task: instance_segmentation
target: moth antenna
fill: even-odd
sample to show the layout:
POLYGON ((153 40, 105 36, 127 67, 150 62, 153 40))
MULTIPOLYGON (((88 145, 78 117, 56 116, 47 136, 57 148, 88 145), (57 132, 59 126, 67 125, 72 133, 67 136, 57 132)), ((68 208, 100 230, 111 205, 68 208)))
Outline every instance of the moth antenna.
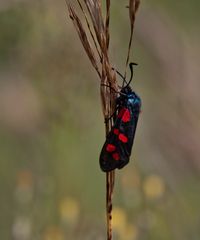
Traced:
POLYGON ((126 87, 129 86, 132 80, 133 76, 133 68, 134 64, 136 67, 138 64, 133 62, 132 61, 129 65, 131 73, 130 79, 126 86, 126 87))
POLYGON ((127 82, 123 75, 117 70, 116 69, 112 67, 112 70, 116 71, 116 72, 123 80, 123 84, 121 85, 124 85, 124 81, 127 85, 127 82))

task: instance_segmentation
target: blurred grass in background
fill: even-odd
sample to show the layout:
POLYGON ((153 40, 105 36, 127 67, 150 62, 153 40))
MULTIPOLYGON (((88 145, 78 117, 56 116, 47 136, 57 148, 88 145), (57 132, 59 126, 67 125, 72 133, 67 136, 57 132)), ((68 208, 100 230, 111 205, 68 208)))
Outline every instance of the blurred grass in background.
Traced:
MULTIPOLYGON (((104 141, 104 127, 100 103, 98 79, 87 58, 67 13, 65 2, 44 1, 8 1, 2 0, 0 4, 0 211, 0 239, 7 240, 64 240, 105 239, 105 175, 100 171, 98 163, 99 152, 104 141)), ((133 86, 143 99, 143 108, 138 127, 131 163, 121 171, 117 171, 114 198, 113 222, 114 240, 178 240, 199 239, 200 234, 199 225, 200 220, 199 207, 200 197, 199 184, 200 156, 199 136, 200 132, 199 57, 199 1, 193 0, 189 2, 185 0, 180 2, 151 0, 142 2, 137 19, 131 60, 140 63, 135 72, 133 86)), ((119 2, 112 5, 111 36, 111 57, 118 70, 123 72, 129 34, 127 9, 125 8, 126 2, 119 2)))

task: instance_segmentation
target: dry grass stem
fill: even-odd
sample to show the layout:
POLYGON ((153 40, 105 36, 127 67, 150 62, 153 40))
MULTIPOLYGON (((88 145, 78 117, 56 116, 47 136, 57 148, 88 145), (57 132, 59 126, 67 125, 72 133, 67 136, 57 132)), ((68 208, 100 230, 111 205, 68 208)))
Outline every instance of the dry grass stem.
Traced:
POLYGON ((106 3, 106 16, 105 29, 106 33, 105 31, 106 39, 107 50, 109 47, 109 43, 110 37, 109 30, 110 16, 110 0, 107 0, 106 3))
POLYGON ((70 18, 71 18, 78 33, 80 39, 87 54, 93 66, 96 70, 100 78, 101 78, 101 75, 98 66, 95 56, 95 55, 91 47, 91 45, 88 39, 85 31, 82 25, 80 20, 73 9, 70 5, 68 5, 69 15, 70 13, 70 18))
POLYGON ((87 26, 93 41, 97 52, 99 57, 100 63, 102 60, 102 59, 97 43, 94 35, 90 26, 90 25, 87 14, 86 13, 84 10, 84 9, 80 1, 81 0, 77 0, 77 1, 84 16, 87 24, 87 26))

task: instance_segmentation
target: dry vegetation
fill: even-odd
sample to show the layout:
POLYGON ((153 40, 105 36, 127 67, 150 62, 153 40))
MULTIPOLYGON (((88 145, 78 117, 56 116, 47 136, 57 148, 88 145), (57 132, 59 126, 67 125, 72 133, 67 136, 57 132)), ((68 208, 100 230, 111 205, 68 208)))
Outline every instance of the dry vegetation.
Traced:
MULTIPOLYGON (((105 175, 100 171, 97 157, 105 137, 99 90, 101 81, 85 53, 73 25, 68 16, 68 10, 64 1, 42 0, 35 1, 15 0, 11 1, 1 0, 0 5, 0 131, 0 239, 7 240, 95 240, 105 239, 105 175)), ((200 1, 144 0, 139 9, 134 30, 133 44, 130 59, 140 64, 134 74, 133 87, 140 95, 143 101, 143 107, 137 131, 137 140, 134 146, 134 153, 128 167, 117 173, 115 188, 112 227, 114 240, 178 240, 199 239, 200 166, 199 125, 200 113, 199 48, 199 13, 200 1)), ((130 33, 128 1, 112 1, 109 26, 110 31, 109 58, 110 65, 123 72, 125 64, 130 33)), ((94 45, 83 14, 76 1, 71 1, 77 14, 80 19, 97 60, 97 65, 101 76, 101 49, 96 38, 95 30, 93 33, 97 46, 94 45)), ((87 7, 82 1, 92 32, 93 27, 87 7)), ((106 23, 106 5, 104 4, 104 27, 106 23)))

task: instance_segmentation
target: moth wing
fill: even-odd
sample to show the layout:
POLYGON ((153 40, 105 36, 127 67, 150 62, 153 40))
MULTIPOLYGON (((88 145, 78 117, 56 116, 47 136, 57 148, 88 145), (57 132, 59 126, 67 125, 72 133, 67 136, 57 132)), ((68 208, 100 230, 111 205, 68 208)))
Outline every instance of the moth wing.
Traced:
POLYGON ((139 112, 135 112, 133 107, 129 106, 126 108, 121 109, 121 114, 119 110, 119 113, 115 123, 112 129, 108 135, 105 142, 100 155, 100 166, 103 171, 106 172, 113 170, 117 168, 119 169, 123 168, 126 164, 128 164, 131 153, 133 143, 138 120, 139 112))
MULTIPOLYGON (((102 171, 106 172, 111 171, 117 168, 120 168, 121 158, 121 152, 125 151, 124 150, 118 139, 118 136, 114 134, 113 129, 112 129, 110 133, 109 133, 105 142, 102 149, 100 156, 100 166, 102 170, 102 171)), ((122 155, 124 155, 123 157, 124 159, 125 154, 122 155)))

